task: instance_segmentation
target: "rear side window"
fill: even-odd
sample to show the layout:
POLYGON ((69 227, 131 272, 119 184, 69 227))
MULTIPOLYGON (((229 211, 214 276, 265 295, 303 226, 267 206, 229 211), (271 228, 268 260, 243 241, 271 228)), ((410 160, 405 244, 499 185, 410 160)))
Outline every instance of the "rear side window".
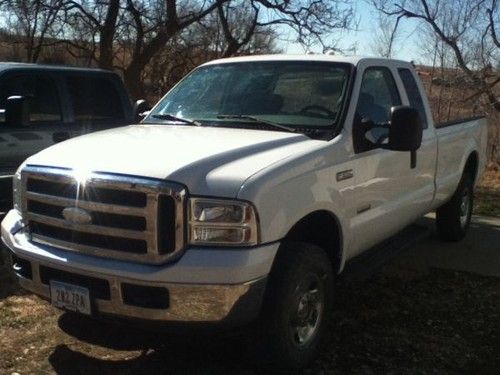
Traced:
POLYGON ((61 112, 58 91, 54 81, 51 78, 38 75, 24 74, 15 74, 2 79, 0 85, 0 109, 5 109, 7 98, 11 96, 23 96, 27 99, 29 104, 30 120, 31 123, 49 123, 61 121, 61 112))
POLYGON ((398 70, 409 100, 410 105, 416 109, 417 109, 420 115, 423 127, 426 128, 428 127, 427 120, 424 104, 416 81, 412 73, 409 69, 404 69, 402 68, 398 70))
POLYGON ((70 98, 74 111, 75 122, 94 122, 116 120, 122 120, 124 117, 123 107, 119 93, 111 80, 103 78, 88 76, 68 76, 67 82, 70 98))
POLYGON ((390 122, 391 112, 391 107, 400 105, 401 101, 395 81, 390 70, 384 67, 373 67, 365 70, 362 81, 360 93, 357 106, 357 112, 359 116, 371 119, 375 124, 384 124, 390 122))

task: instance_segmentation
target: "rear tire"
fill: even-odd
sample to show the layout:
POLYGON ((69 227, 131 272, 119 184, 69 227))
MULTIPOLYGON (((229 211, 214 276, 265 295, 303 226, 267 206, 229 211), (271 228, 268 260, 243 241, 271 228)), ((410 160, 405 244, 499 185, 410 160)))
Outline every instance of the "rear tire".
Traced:
POLYGON ((465 171, 463 175, 456 191, 450 200, 436 211, 436 221, 437 231, 440 238, 446 241, 458 241, 464 238, 469 227, 472 214, 474 193, 473 195, 473 177, 469 171, 465 171))
POLYGON ((333 294, 333 272, 331 262, 325 251, 316 246, 308 244, 295 242, 283 244, 273 267, 266 292, 266 298, 264 304, 260 336, 258 340, 258 348, 259 356, 266 369, 273 372, 290 373, 297 371, 304 367, 316 356, 331 315, 333 294))

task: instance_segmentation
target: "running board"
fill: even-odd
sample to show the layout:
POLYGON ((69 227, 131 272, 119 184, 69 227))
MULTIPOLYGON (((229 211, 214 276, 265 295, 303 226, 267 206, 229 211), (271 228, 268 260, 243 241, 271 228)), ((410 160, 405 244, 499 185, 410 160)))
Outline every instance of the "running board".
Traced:
POLYGON ((348 262, 339 278, 343 282, 347 283, 362 282, 375 274, 379 271, 392 260, 409 249, 414 245, 430 236, 433 233, 431 229, 421 224, 414 224, 407 227, 392 237, 364 252, 348 262))

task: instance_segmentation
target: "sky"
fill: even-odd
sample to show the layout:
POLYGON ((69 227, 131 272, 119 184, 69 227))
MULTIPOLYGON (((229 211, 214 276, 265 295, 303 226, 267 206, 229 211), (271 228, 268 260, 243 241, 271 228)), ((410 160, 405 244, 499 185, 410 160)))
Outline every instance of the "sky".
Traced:
MULTIPOLYGON (((358 21, 357 31, 346 32, 341 36, 339 46, 347 50, 352 46, 356 46, 355 53, 347 53, 366 56, 376 56, 371 46, 374 42, 377 29, 377 10, 363 1, 357 1, 356 17, 358 21)), ((398 28, 400 37, 396 44, 393 57, 395 58, 409 61, 412 60, 419 62, 423 59, 419 53, 418 28, 418 24, 415 20, 402 19, 398 28)), ((289 42, 285 42, 281 46, 287 54, 301 54, 305 52, 304 47, 297 43, 289 42)), ((317 53, 322 53, 322 48, 315 46, 310 51, 317 53)))

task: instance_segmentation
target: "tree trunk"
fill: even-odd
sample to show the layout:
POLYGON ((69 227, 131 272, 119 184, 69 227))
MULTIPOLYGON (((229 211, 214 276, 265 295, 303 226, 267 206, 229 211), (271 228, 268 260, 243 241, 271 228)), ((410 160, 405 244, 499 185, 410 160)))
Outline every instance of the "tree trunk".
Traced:
POLYGON ((124 81, 126 86, 133 101, 145 98, 145 91, 144 86, 142 80, 142 74, 143 67, 139 64, 138 64, 133 61, 127 68, 124 72, 124 81))
POLYGON ((111 0, 108 7, 104 24, 100 28, 100 32, 99 55, 98 64, 100 68, 104 69, 113 70, 113 59, 114 55, 113 50, 113 41, 116 31, 116 24, 118 16, 119 10, 119 0, 111 0))

